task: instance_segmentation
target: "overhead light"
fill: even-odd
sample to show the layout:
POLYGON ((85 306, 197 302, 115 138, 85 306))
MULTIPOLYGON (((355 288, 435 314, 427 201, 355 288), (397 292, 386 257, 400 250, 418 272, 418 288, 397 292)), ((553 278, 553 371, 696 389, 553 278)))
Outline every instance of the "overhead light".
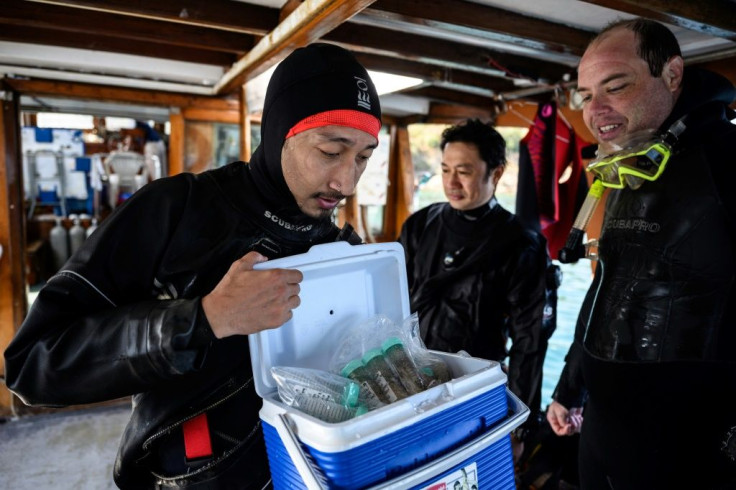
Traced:
POLYGON ((411 87, 419 85, 424 82, 422 79, 391 74, 383 72, 373 71, 368 71, 369 74, 376 88, 378 95, 382 95, 402 90, 411 87))
POLYGON ((39 112, 36 116, 36 126, 43 128, 56 128, 79 129, 94 129, 93 117, 88 115, 68 114, 59 113, 39 112))

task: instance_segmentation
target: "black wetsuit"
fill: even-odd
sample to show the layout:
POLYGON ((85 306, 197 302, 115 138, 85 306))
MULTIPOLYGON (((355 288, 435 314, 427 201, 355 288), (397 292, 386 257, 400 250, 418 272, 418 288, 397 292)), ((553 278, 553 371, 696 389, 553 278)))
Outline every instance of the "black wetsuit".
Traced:
POLYGON ((261 489, 269 485, 270 475, 258 413, 263 403, 255 391, 247 335, 215 339, 200 302, 220 281, 234 262, 253 249, 271 259, 305 252, 314 244, 342 240, 359 243, 359 236, 337 228, 329 219, 318 220, 302 214, 283 177, 280 154, 288 129, 306 117, 330 109, 359 110, 380 119, 378 96, 365 70, 346 50, 319 42, 297 50, 281 63, 270 80, 264 107, 260 144, 249 165, 239 162, 199 174, 183 174, 151 182, 114 211, 40 292, 21 328, 5 352, 7 386, 29 404, 57 406, 88 403, 134 395, 131 418, 122 437, 114 472, 115 484, 124 489, 181 488, 202 490, 261 489), (189 460, 185 457, 183 423, 206 412, 213 455, 189 460))
POLYGON ((542 369, 548 338, 555 325, 543 322, 546 293, 546 271, 547 263, 546 241, 541 234, 525 229, 513 215, 496 203, 492 207, 488 205, 466 212, 456 211, 447 203, 433 204, 414 213, 403 225, 400 241, 406 250, 409 286, 412 310, 418 312, 423 340, 429 348, 449 352, 465 351, 474 356, 503 362, 509 356, 508 382, 510 389, 535 411, 539 409, 542 377, 542 369), (505 347, 508 337, 513 340, 509 353, 505 347))
POLYGON ((583 489, 689 489, 736 488, 736 410, 732 401, 736 393, 736 194, 732 189, 736 154, 736 127, 728 121, 735 116, 726 107, 734 98, 734 88, 724 79, 709 72, 686 70, 684 90, 662 130, 687 113, 691 115, 663 175, 656 182, 646 182, 637 190, 623 189, 609 194, 600 242, 600 258, 594 281, 584 301, 578 321, 575 338, 554 397, 567 408, 582 404, 584 387, 588 389, 580 447, 581 484, 583 489))

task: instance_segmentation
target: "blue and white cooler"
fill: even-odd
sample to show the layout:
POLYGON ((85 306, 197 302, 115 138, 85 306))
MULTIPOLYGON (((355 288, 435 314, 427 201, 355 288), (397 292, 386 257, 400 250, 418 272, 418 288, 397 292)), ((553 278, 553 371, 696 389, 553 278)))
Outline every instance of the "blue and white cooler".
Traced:
POLYGON ((249 337, 256 392, 264 399, 260 412, 274 489, 425 489, 430 490, 515 489, 514 474, 509 433, 527 419, 529 411, 506 387, 506 377, 497 362, 459 355, 432 351, 445 361, 454 376, 450 381, 342 423, 326 423, 281 402, 270 370, 271 366, 291 366, 326 370, 341 329, 355 325, 380 313, 399 324, 410 315, 404 250, 399 243, 368 244, 352 246, 344 242, 314 246, 306 253, 258 264, 257 269, 294 268, 302 272, 301 305, 293 311, 293 318, 280 328, 261 332, 249 337))

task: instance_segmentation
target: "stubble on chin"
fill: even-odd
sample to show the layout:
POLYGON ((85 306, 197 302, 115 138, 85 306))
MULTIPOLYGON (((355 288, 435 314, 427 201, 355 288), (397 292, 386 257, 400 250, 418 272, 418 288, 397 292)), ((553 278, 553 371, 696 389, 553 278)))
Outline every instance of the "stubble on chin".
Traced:
POLYGON ((328 210, 322 209, 318 218, 317 219, 321 221, 328 221, 332 219, 335 210, 328 210))
POLYGON ((298 205, 302 213, 310 218, 320 221, 326 221, 331 220, 334 213, 335 209, 325 209, 318 207, 308 208, 305 204, 307 203, 299 203, 298 205), (305 211, 309 208, 309 212, 305 211))

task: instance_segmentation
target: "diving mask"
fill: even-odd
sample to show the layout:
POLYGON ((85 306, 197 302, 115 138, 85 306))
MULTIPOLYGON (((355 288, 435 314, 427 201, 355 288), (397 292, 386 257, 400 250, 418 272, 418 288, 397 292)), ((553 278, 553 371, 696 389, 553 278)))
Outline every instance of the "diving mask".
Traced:
POLYGON ((662 138, 647 139, 643 142, 632 146, 628 144, 626 148, 598 158, 592 161, 587 165, 586 170, 593 173, 600 181, 604 187, 619 189, 626 187, 637 189, 646 181, 655 181, 661 176, 672 153, 672 147, 662 138))
POLYGON ((583 257, 597 260, 598 240, 593 240, 587 243, 582 242, 590 220, 607 187, 618 189, 626 187, 637 189, 646 181, 655 181, 662 175, 671 156, 678 138, 686 128, 683 117, 672 125, 662 136, 658 136, 652 131, 643 131, 635 133, 628 140, 624 149, 618 148, 612 153, 601 155, 587 165, 586 170, 594 173, 595 177, 571 230, 565 245, 559 252, 558 259, 563 263, 572 263, 583 257))
POLYGON ((638 132, 631 135, 628 140, 615 151, 598 157, 587 165, 586 170, 593 173, 600 181, 604 187, 619 189, 626 187, 637 189, 646 181, 655 181, 662 175, 673 152, 673 146, 685 127, 682 120, 678 120, 667 131, 664 135, 658 136, 651 130, 638 132))

